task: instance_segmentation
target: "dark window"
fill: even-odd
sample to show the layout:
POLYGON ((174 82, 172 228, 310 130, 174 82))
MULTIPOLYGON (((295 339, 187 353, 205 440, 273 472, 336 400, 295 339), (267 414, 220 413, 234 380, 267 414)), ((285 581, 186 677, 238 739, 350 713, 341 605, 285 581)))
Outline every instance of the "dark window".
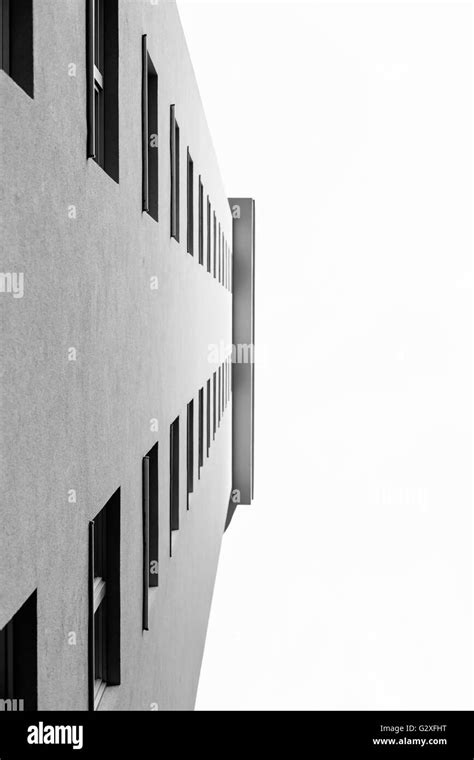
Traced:
POLYGON ((221 270, 221 284, 224 285, 224 254, 225 242, 224 235, 222 232, 221 256, 222 261, 221 270))
POLYGON ((198 423, 198 477, 200 477, 200 471, 203 465, 204 458, 203 454, 204 444, 203 438, 204 432, 203 433, 204 425, 204 391, 202 387, 199 391, 199 403, 198 412, 199 416, 198 423))
POLYGON ((173 104, 170 109, 170 137, 171 159, 171 198, 170 202, 171 212, 171 236, 179 242, 180 232, 179 218, 180 216, 180 134, 179 127, 175 118, 175 107, 173 104))
POLYGON ((149 587, 158 587, 158 560, 159 526, 158 474, 158 443, 156 443, 144 458, 142 467, 143 487, 143 628, 148 631, 148 597, 149 587))
POLYGON ((87 48, 88 72, 88 156, 92 158, 117 182, 119 181, 119 125, 118 102, 119 53, 118 44, 118 0, 87 0, 87 48))
POLYGON ((89 710, 97 709, 107 685, 120 685, 120 490, 119 488, 106 505, 98 514, 90 524, 89 575, 89 710))
POLYGON ((209 199, 209 195, 207 198, 207 270, 210 274, 211 270, 211 205, 209 199))
POLYGON ((189 495, 193 493, 194 485, 194 402, 192 399, 187 406, 187 509, 189 509, 189 495))
POLYGON ((170 556, 172 556, 172 542, 173 532, 179 530, 179 473, 180 469, 179 464, 179 417, 177 417, 170 427, 170 556))
POLYGON ((223 363, 221 369, 222 382, 221 385, 221 412, 223 416, 224 409, 225 403, 224 405, 225 397, 225 363, 223 363))
POLYGON ((202 181, 200 176, 199 178, 199 199, 198 197, 199 205, 198 245, 199 251, 199 262, 202 266, 204 262, 204 220, 203 216, 204 212, 204 199, 203 186, 202 181))
POLYGON ((32 99, 34 95, 33 37, 33 21, 32 0, 0 0, 0 66, 32 99))
POLYGON ((194 165, 188 149, 187 154, 187 252, 194 256, 194 165))
POLYGON ((211 416, 210 412, 211 400, 211 382, 209 378, 207 381, 206 416, 206 421, 207 443, 207 456, 208 458, 210 453, 211 435, 211 416))
POLYGON ((229 269, 229 254, 228 245, 226 241, 225 252, 225 257, 226 255, 225 262, 225 274, 226 272, 225 279, 225 283, 226 289, 228 289, 229 269))
POLYGON ((217 398, 217 383, 216 372, 214 372, 213 377, 213 438, 215 438, 217 425, 217 418, 216 420, 217 414, 216 408, 217 398))
POLYGON ((24 710, 31 711, 37 711, 37 595, 35 591, 0 632, 0 700, 6 700, 3 705, 3 710, 16 711, 24 710))
POLYGON ((218 229, 218 278, 219 284, 221 281, 221 226, 219 222, 218 229))
POLYGON ((221 416, 221 367, 219 367, 218 370, 218 401, 217 405, 218 411, 218 423, 220 426, 221 416))
POLYGON ((143 34, 142 41, 142 152, 143 176, 143 211, 149 213, 152 218, 158 221, 158 78, 155 68, 147 50, 147 36, 143 34))
POLYGON ((217 242, 216 236, 217 232, 217 225, 216 214, 214 210, 213 215, 213 249, 214 253, 213 270, 213 276, 216 277, 216 268, 217 252, 216 248, 217 242))

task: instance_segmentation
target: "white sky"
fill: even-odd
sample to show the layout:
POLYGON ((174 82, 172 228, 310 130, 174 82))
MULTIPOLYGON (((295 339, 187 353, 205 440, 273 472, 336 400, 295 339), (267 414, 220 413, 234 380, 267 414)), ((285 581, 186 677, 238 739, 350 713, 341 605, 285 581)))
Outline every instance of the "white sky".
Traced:
POLYGON ((178 3, 228 195, 253 195, 257 209, 256 342, 256 496, 254 506, 238 510, 223 543, 197 703, 199 709, 472 709, 471 334, 472 19, 470 3, 236 3, 178 3))

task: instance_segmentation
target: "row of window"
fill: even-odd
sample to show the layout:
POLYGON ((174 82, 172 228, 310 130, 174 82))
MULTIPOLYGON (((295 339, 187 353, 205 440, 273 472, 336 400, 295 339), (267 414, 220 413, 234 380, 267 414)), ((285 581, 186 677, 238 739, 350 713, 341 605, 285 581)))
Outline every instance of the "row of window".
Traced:
MULTIPOLYGON (((87 51, 87 89, 88 157, 94 159, 115 181, 119 183, 119 15, 118 0, 86 0, 87 51)), ((32 0, 0 0, 0 66, 33 98, 33 23, 32 0)), ((142 188, 143 208, 154 220, 159 221, 158 74, 147 49, 147 35, 142 35, 142 188)), ((232 252, 207 194, 206 211, 204 207, 204 188, 201 174, 198 179, 198 261, 229 291, 232 287, 232 252), (205 217, 207 222, 206 251, 204 237, 205 217)), ((175 105, 170 105, 170 141, 171 161, 170 184, 170 235, 180 242, 180 132, 175 113, 175 105)), ((194 164, 188 147, 187 154, 187 251, 194 256, 194 164)))
MULTIPOLYGON (((89 710, 96 710, 108 685, 119 685, 121 681, 120 653, 121 649, 120 604, 120 487, 89 525, 89 710)), ((36 654, 37 621, 35 592, 0 633, 0 700, 23 700, 16 709, 37 710, 37 667, 36 654)), ((150 589, 159 586, 158 566, 159 558, 159 445, 157 441, 144 458, 142 463, 143 543, 143 630, 149 630, 148 610, 150 589)), ((212 375, 198 392, 197 437, 197 478, 200 479, 206 453, 207 457, 231 395, 231 362, 228 358, 212 375)), ((173 539, 180 526, 179 492, 180 474, 179 442, 180 438, 180 420, 179 415, 170 426, 170 557, 173 552, 173 539)), ((187 404, 186 426, 187 510, 195 485, 195 452, 194 399, 187 404)))
MULTIPOLYGON (((119 537, 117 533, 119 526, 119 490, 91 524, 91 561, 94 567, 90 570, 92 607, 90 611, 91 629, 89 636, 90 646, 94 649, 89 654, 91 687, 89 697, 90 709, 97 709, 107 685, 120 684, 120 599, 119 588, 115 585, 120 576, 119 537)), ((157 441, 144 458, 142 463, 143 543, 143 613, 142 628, 149 631, 149 590, 159 586, 159 445, 157 441)), ((207 457, 231 395, 231 361, 227 359, 199 391, 198 396, 197 435, 198 459, 197 478, 201 479, 201 471, 204 465, 204 450, 206 442, 207 457), (206 405, 203 399, 206 392, 206 405)), ((170 480, 169 513, 169 554, 172 558, 174 540, 180 528, 180 416, 170 426, 169 451, 170 480)), ((190 507, 190 494, 194 492, 195 452, 194 398, 187 405, 186 427, 187 511, 190 507)))
MULTIPOLYGON (((205 459, 210 455, 211 444, 214 439, 231 394, 231 359, 226 359, 207 381, 198 393, 197 426, 197 479, 200 480, 205 459)), ((173 533, 179 530, 179 436, 180 420, 179 415, 173 423, 170 430, 170 557, 173 551, 173 533)), ((188 511, 190 507, 190 495, 194 492, 195 474, 195 440, 194 415, 195 403, 193 398, 187 405, 186 424, 186 481, 187 487, 186 502, 188 511)))
MULTIPOLYGON (((201 175, 199 175, 198 182, 198 261, 202 266, 206 265, 207 271, 215 277, 227 290, 232 291, 232 254, 231 249, 221 228, 221 224, 217 222, 216 213, 212 208, 209 196, 207 194, 206 215, 204 211, 204 189, 201 175), (206 226, 206 251, 204 247, 204 230, 206 226)), ((187 252, 194 257, 194 165, 188 146, 187 153, 187 252)), ((179 127, 178 133, 171 145, 172 165, 176 162, 176 155, 178 163, 175 169, 175 176, 179 178, 179 127)), ((172 204, 172 216, 179 217, 179 189, 177 194, 172 192, 171 198, 172 204)), ((174 106, 172 106, 171 121, 171 134, 176 128, 176 121, 174 111, 174 106)), ((172 222, 172 234, 179 242, 179 230, 174 223, 174 228, 172 222)))

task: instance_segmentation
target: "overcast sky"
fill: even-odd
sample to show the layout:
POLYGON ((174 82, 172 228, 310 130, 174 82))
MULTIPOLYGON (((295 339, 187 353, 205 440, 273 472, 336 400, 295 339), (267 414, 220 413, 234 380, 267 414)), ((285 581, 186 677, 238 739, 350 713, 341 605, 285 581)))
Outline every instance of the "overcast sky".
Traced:
POLYGON ((197 705, 199 709, 472 709, 472 636, 471 409, 472 20, 470 3, 252 3, 177 2, 228 195, 255 197, 257 218, 256 327, 256 493, 253 507, 241 507, 223 541, 197 705))

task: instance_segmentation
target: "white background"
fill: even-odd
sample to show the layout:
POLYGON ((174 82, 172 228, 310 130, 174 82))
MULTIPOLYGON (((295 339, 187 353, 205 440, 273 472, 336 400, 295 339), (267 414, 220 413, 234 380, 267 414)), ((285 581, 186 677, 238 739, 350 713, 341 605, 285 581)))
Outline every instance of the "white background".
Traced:
POLYGON ((253 507, 240 507, 223 542, 197 704, 197 709, 472 709, 471 342, 471 256, 472 10, 469 3, 231 3, 178 2, 181 16, 228 195, 254 196, 257 210, 256 339, 256 497, 253 507))

